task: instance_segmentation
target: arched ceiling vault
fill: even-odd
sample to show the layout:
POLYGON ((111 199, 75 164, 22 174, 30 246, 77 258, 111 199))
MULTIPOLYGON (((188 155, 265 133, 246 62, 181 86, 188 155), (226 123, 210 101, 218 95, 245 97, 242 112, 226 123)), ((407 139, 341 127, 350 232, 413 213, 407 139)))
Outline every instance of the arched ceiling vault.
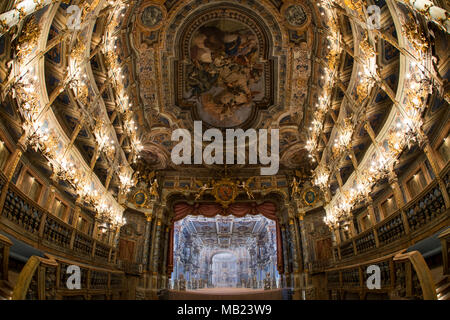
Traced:
POLYGON ((11 115, 1 111, 11 121, 8 125, 16 136, 42 154, 55 179, 66 181, 70 192, 97 211, 120 221, 124 196, 133 185, 133 173, 138 162, 153 170, 182 170, 170 161, 172 131, 178 128, 193 129, 193 120, 203 120, 205 127, 234 128, 280 128, 280 163, 284 170, 303 168, 314 169, 313 180, 325 193, 328 224, 333 225, 370 191, 374 183, 384 178, 386 168, 401 165, 399 155, 410 143, 424 142, 423 112, 429 103, 428 95, 442 96, 444 81, 433 64, 432 39, 424 36, 431 29, 436 36, 448 37, 448 18, 440 20, 434 15, 416 10, 415 2, 346 0, 299 1, 295 0, 190 1, 186 0, 81 0, 77 1, 20 0, 4 2, 0 7, 1 56, 7 63, 0 68, 3 100, 14 99, 17 106, 11 115), (380 20, 372 20, 374 9, 380 20))

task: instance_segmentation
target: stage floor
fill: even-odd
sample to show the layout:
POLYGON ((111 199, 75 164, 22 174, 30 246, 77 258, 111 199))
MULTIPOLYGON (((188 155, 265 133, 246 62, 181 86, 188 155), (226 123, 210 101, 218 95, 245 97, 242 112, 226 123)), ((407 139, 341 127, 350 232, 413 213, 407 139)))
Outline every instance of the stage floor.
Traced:
POLYGON ((282 289, 268 290, 259 289, 239 288, 204 288, 206 289, 188 290, 184 291, 168 290, 168 300, 282 300, 282 289))
POLYGON ((187 290, 187 292, 199 293, 204 294, 247 294, 264 292, 266 290, 261 289, 241 288, 229 288, 223 287, 225 288, 206 288, 194 290, 187 290))

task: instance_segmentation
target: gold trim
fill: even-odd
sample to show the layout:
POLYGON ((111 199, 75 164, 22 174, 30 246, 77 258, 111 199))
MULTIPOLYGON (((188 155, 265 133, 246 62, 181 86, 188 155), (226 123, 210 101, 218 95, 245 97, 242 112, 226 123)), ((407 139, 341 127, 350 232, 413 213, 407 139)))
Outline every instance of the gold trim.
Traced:
POLYGON ((147 204, 148 196, 146 192, 142 190, 137 190, 133 195, 133 204, 138 207, 143 207, 147 204), (138 193, 142 193, 144 196, 144 202, 142 204, 138 204, 136 201, 136 197, 138 193))
POLYGON ((312 189, 311 187, 304 190, 303 193, 302 197, 305 204, 309 206, 312 206, 316 204, 318 200, 318 195, 317 191, 313 188, 312 189), (315 197, 314 196, 314 201, 311 203, 310 204, 307 200, 306 202, 306 194, 309 192, 313 192, 315 197))

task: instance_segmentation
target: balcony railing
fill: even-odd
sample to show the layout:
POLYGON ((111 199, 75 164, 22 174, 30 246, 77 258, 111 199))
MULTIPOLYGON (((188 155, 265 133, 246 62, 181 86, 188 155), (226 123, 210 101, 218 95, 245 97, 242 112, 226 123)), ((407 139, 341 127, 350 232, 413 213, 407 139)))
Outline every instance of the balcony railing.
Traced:
POLYGON ((363 253, 376 247, 376 243, 375 239, 374 230, 368 230, 364 232, 355 237, 355 244, 357 253, 363 253))
POLYGON ((125 290, 125 274, 120 271, 95 267, 89 265, 79 264, 73 261, 58 258, 51 256, 44 258, 33 256, 29 259, 19 275, 13 293, 12 300, 90 300, 99 299, 103 300, 124 298, 125 290), (77 265, 80 269, 80 288, 69 287, 68 282, 73 283, 68 279, 74 272, 67 272, 70 265, 77 265))
POLYGON ((404 236, 405 234, 405 229, 403 224, 400 209, 393 214, 381 222, 376 226, 376 230, 378 235, 378 240, 381 245, 385 245, 390 243, 404 236))
MULTIPOLYGON (((450 210, 446 207, 440 184, 436 180, 431 183, 419 194, 413 199, 391 215, 370 228, 352 238, 345 241, 332 248, 335 253, 335 260, 338 265, 344 263, 370 255, 373 252, 377 252, 377 249, 382 248, 384 253, 393 252, 405 247, 404 245, 410 243, 414 243, 422 239, 424 234, 429 234, 431 230, 435 232, 449 223, 450 210)), ((442 172, 440 176, 448 192, 450 191, 450 181, 449 183, 450 166, 447 166, 442 172)))
MULTIPOLYGON (((98 240, 93 238, 61 220, 30 199, 12 183, 9 183, 4 205, 0 217, 0 223, 7 227, 12 235, 18 234, 21 239, 25 238, 25 241, 30 242, 33 246, 44 249, 48 252, 91 263, 93 262, 108 265, 115 263, 115 248, 98 240)), ((0 173, 0 184, 5 184, 4 176, 0 173)))
POLYGON ((435 219, 443 213, 445 213, 446 209, 440 186, 434 181, 428 188, 412 201, 405 206, 403 210, 406 214, 407 219, 411 232, 419 229, 431 221, 435 219))
POLYGON ((431 273, 422 256, 417 250, 412 252, 392 254, 381 258, 366 262, 362 264, 330 269, 325 271, 327 284, 326 285, 328 298, 343 300, 352 299, 376 299, 376 297, 386 299, 414 299, 437 300, 435 288, 432 279, 431 273), (376 284, 369 277, 373 275, 374 271, 367 269, 374 266, 379 268, 380 284, 379 288, 370 286, 376 284))

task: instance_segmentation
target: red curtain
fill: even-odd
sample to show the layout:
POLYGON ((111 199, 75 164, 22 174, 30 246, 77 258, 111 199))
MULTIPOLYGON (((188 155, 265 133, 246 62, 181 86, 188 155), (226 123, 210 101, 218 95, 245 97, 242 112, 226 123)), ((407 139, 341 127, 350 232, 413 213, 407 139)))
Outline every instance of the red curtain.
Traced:
POLYGON ((174 247, 173 249, 174 239, 174 225, 173 222, 169 232, 169 252, 168 259, 169 257, 167 272, 170 275, 172 273, 173 269, 173 253, 174 247))
POLYGON ((205 203, 192 205, 182 202, 184 203, 178 203, 174 205, 174 211, 175 215, 174 222, 182 219, 188 215, 201 215, 207 217, 213 217, 217 215, 233 215, 237 217, 242 217, 248 214, 253 215, 261 214, 266 217, 272 220, 277 220, 276 213, 276 207, 274 203, 270 202, 265 202, 258 205, 255 203, 234 203, 225 208, 223 208, 219 203, 205 203))
MULTIPOLYGON (((279 225, 276 213, 277 209, 275 204, 271 202, 265 202, 261 204, 251 203, 236 203, 230 204, 227 208, 223 208, 219 203, 197 203, 193 205, 184 202, 175 204, 173 208, 175 213, 174 222, 182 219, 189 215, 201 215, 207 217, 213 217, 217 215, 232 215, 238 217, 242 217, 248 214, 252 215, 256 215, 260 214, 276 222, 277 255, 278 270, 282 273, 283 271, 283 263, 281 231, 279 225)), ((173 269, 173 241, 174 233, 173 235, 174 225, 172 225, 170 233, 170 239, 168 269, 169 275, 173 269)))

